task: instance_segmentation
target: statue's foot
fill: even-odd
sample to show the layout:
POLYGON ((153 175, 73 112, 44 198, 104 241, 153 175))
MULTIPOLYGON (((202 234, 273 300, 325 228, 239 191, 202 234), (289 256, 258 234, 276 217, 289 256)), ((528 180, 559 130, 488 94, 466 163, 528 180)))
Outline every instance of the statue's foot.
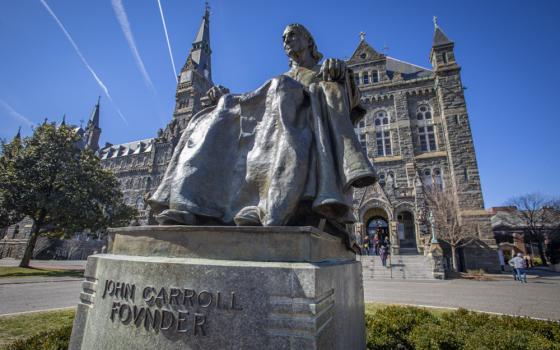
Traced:
POLYGON ((161 225, 195 225, 195 218, 194 214, 186 211, 182 211, 170 209, 165 210, 155 217, 156 221, 161 225))
POLYGON ((237 226, 261 226, 262 224, 260 216, 260 209, 255 206, 250 206, 242 209, 234 216, 234 221, 237 226))

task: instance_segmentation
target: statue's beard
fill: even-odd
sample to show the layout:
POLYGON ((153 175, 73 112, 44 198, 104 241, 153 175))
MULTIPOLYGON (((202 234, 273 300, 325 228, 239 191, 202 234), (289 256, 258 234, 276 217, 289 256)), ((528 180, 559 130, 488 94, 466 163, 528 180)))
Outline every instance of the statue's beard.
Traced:
POLYGON ((293 61, 297 63, 301 63, 303 56, 304 58, 305 50, 300 50, 298 51, 288 46, 289 47, 285 47, 285 52, 288 57, 293 61))

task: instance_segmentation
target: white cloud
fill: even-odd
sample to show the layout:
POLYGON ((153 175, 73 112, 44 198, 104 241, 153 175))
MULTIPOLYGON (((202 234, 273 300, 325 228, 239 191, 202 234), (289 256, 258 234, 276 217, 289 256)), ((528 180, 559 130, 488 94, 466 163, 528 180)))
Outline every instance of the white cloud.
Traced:
POLYGON ((19 113, 12 107, 6 102, 4 100, 0 99, 0 104, 8 113, 11 117, 31 127, 32 126, 35 124, 29 119, 23 115, 19 113))
POLYGON ((127 15, 121 0, 111 0, 111 3, 117 17, 117 18, 132 54, 141 73, 146 85, 155 93, 155 88, 147 71, 138 50, 131 28, 130 24, 128 20, 127 15))
POLYGON ((117 111, 119 115, 125 123, 125 124, 129 125, 127 120, 116 105, 111 97, 107 88, 105 84, 101 80, 87 61, 81 52, 71 36, 58 18, 46 2, 45 0, 40 0, 42 4, 56 22, 65 35, 68 40, 71 44, 77 54, 84 64, 87 69, 88 69, 99 86, 103 91, 107 97, 115 106, 117 111))
POLYGON ((177 73, 175 72, 177 72, 173 58, 170 42, 167 31, 166 24, 161 4, 160 0, 157 0, 159 8, 159 10, 162 22, 166 40, 173 71, 173 75, 176 81, 177 82, 178 82, 177 73))

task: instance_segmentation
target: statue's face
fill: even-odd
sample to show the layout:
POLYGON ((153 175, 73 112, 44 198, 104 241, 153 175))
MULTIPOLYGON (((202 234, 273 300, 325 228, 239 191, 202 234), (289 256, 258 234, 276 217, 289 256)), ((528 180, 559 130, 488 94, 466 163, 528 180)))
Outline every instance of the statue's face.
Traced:
POLYGON ((286 53, 290 58, 295 58, 300 56, 302 52, 308 49, 309 45, 308 40, 302 31, 296 27, 288 26, 285 30, 283 34, 283 46, 286 53))

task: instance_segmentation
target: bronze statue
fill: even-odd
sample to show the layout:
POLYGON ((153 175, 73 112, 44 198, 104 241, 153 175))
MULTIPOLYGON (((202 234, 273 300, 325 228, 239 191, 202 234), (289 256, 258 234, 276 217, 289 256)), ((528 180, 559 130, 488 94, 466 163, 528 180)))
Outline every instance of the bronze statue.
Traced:
POLYGON ((317 225, 321 219, 326 219, 327 224, 340 229, 355 220, 352 211, 352 187, 362 187, 373 184, 376 180, 375 171, 363 152, 352 127, 364 116, 365 110, 360 107, 359 91, 354 84, 351 73, 343 60, 329 59, 318 65, 322 55, 317 49, 314 39, 305 27, 299 24, 291 24, 286 27, 282 37, 285 51, 290 60, 290 71, 270 80, 254 91, 244 94, 230 94, 228 90, 220 86, 213 87, 207 94, 211 104, 194 116, 181 136, 160 186, 150 199, 150 205, 157 213, 156 219, 161 224, 193 225, 197 224, 282 226, 287 225, 317 225))

